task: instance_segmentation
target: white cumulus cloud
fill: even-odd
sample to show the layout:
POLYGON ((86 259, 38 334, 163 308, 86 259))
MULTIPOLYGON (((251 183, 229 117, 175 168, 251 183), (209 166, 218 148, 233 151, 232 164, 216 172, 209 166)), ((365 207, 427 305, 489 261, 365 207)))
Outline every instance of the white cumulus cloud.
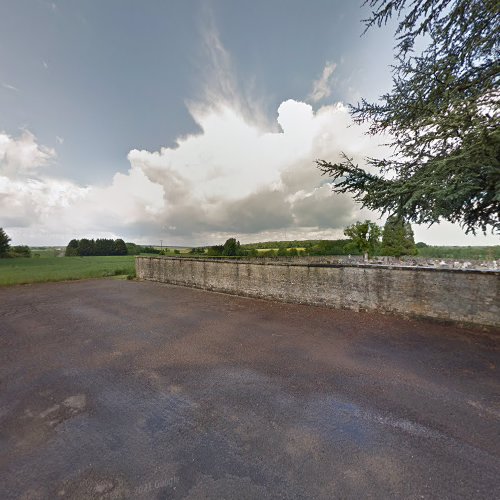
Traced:
POLYGON ((19 138, 15 138, 5 133, 0 133, 0 175, 11 177, 28 174, 47 164, 56 157, 56 153, 54 149, 39 145, 36 141, 35 137, 30 131, 24 130, 19 138))
MULTIPOLYGON (((156 151, 132 150, 127 154, 131 169, 125 174, 117 173, 108 186, 80 186, 68 180, 55 179, 45 175, 39 168, 55 158, 55 151, 38 144, 34 135, 26 131, 18 139, 0 134, 0 201, 0 226, 6 226, 17 242, 41 244, 50 233, 50 240, 64 243, 74 237, 120 236, 141 242, 164 240, 177 244, 220 242, 232 235, 247 241, 273 237, 282 238, 285 232, 294 237, 342 236, 342 228, 359 217, 359 210, 350 197, 332 193, 327 178, 322 177, 313 161, 318 158, 338 161, 342 150, 362 163, 363 156, 377 156, 379 139, 364 135, 364 127, 352 124, 348 111, 341 103, 316 109, 309 104, 291 98, 281 103, 274 118, 264 117, 258 100, 241 87, 234 73, 230 55, 223 45, 212 18, 209 15, 203 37, 204 56, 203 87, 199 100, 186 103, 201 132, 177 139, 177 146, 156 151)), ((329 62, 314 86, 311 99, 316 101, 326 96, 335 65, 329 62)))
POLYGON ((361 161, 364 156, 376 154, 378 139, 364 135, 364 127, 353 125, 346 107, 341 104, 321 108, 315 112, 309 104, 293 100, 282 102, 278 110, 277 122, 282 130, 276 132, 267 130, 247 121, 243 114, 226 106, 214 108, 200 108, 193 116, 203 132, 179 140, 176 147, 153 152, 133 150, 127 155, 133 168, 140 169, 150 181, 163 187, 164 205, 157 217, 161 227, 179 240, 200 241, 216 237, 220 239, 235 233, 244 239, 257 238, 267 231, 301 230, 306 238, 308 229, 338 231, 355 218, 359 209, 349 197, 333 194, 327 181, 315 167, 314 161, 317 157, 339 160, 341 150, 361 161))
POLYGON ((80 186, 70 181, 46 176, 38 168, 54 159, 56 152, 38 144, 34 135, 26 131, 17 139, 2 135, 0 150, 0 225, 8 228, 17 241, 37 243, 48 235, 62 243, 73 237, 117 235, 141 241, 171 240, 176 243, 213 243, 233 234, 247 241, 274 234, 280 238, 285 230, 308 237, 310 232, 341 235, 341 229, 358 216, 358 208, 349 197, 333 194, 326 178, 321 177, 314 164, 315 158, 339 159, 340 151, 344 151, 360 160, 366 155, 374 155, 377 149, 377 140, 364 135, 364 128, 352 125, 347 109, 341 104, 323 107, 315 111, 309 104, 288 99, 280 105, 277 111, 275 131, 248 121, 243 112, 226 104, 215 107, 191 106, 191 113, 201 129, 200 133, 178 139, 177 146, 156 151, 131 150, 128 156, 130 168, 126 174, 116 173, 109 185, 80 186))
MULTIPOLYGON (((381 139, 365 135, 365 128, 353 124, 346 107, 341 104, 321 107, 315 111, 309 104, 287 99, 277 110, 276 131, 249 122, 243 113, 226 105, 213 108, 192 108, 199 110, 192 115, 201 129, 200 133, 179 139, 175 147, 151 151, 131 150, 128 156, 130 167, 127 173, 116 173, 108 185, 81 186, 69 180, 50 177, 40 167, 54 160, 55 152, 38 144, 35 136, 27 131, 17 138, 0 134, 0 224, 13 239, 14 244, 64 244, 74 237, 122 237, 130 241, 153 243, 161 239, 168 244, 210 244, 224 241, 226 237, 235 236, 244 241, 260 241, 272 239, 330 238, 342 237, 343 228, 356 220, 377 216, 361 210, 348 195, 333 194, 328 179, 320 175, 314 163, 318 157, 338 162, 342 150, 361 164, 364 157, 383 154, 384 150, 378 145, 381 139)), ((460 239, 455 226, 444 224, 439 227, 440 238, 453 234, 456 241, 465 244, 472 240, 460 239)), ((416 227, 418 237, 425 240, 424 231, 416 227)))
POLYGON ((55 150, 38 144, 36 137, 30 131, 25 131, 17 139, 6 134, 0 134, 0 226, 6 229, 16 243, 38 244, 49 243, 62 243, 76 236, 109 236, 120 234, 128 225, 139 224, 147 225, 157 212, 163 205, 163 192, 162 187, 149 181, 141 170, 131 168, 127 174, 116 173, 110 186, 80 186, 70 180, 55 178, 47 175, 41 167, 48 164, 56 158, 55 150))

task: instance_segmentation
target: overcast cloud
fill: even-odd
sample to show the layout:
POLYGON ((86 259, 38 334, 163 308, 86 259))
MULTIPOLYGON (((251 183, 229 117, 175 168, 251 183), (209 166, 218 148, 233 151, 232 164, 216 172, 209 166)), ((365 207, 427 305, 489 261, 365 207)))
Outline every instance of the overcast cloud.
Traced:
MULTIPOLYGON (((341 103, 320 107, 315 111, 310 104, 292 99, 282 102, 276 111, 275 123, 262 119, 259 101, 238 83, 230 57, 210 17, 203 31, 204 50, 207 54, 203 92, 199 100, 186 102, 189 111, 201 132, 178 138, 174 147, 162 147, 159 151, 131 150, 128 155, 129 172, 115 174, 110 185, 81 185, 50 176, 50 161, 56 157, 56 150, 37 144, 35 136, 26 130, 18 138, 0 135, 0 210, 10 215, 5 219, 16 240, 33 241, 31 234, 51 234, 61 242, 75 236, 93 236, 129 234, 142 241, 164 240, 179 243, 215 243, 234 235, 245 241, 259 239, 263 236, 281 238, 286 231, 307 236, 310 231, 341 236, 343 227, 359 218, 359 209, 348 196, 335 195, 314 165, 315 158, 339 159, 342 150, 361 162, 364 156, 378 153, 380 138, 366 137, 364 128, 352 124, 347 108, 341 103)), ((327 84, 335 65, 327 62, 321 80, 313 83, 313 101, 327 96, 327 84)))
MULTIPOLYGON (((318 158, 336 162, 343 151, 362 165, 364 157, 391 154, 382 144, 385 138, 367 136, 365 127, 353 124, 346 104, 332 98, 343 84, 336 76, 346 63, 325 58, 318 66, 324 68, 319 75, 311 70, 305 83, 303 97, 286 98, 275 101, 275 107, 270 110, 270 99, 257 87, 253 78, 243 78, 230 51, 221 40, 213 11, 205 8, 199 40, 201 60, 198 85, 181 98, 191 124, 191 133, 179 129, 175 140, 164 141, 165 147, 143 147, 144 141, 128 140, 129 145, 113 168, 112 161, 95 174, 91 182, 82 182, 83 176, 69 175, 68 152, 75 140, 62 126, 50 141, 38 138, 28 125, 16 133, 0 132, 0 222, 16 244, 65 244, 73 237, 123 237, 129 241, 158 244, 161 239, 167 245, 220 243, 232 235, 245 242, 273 239, 341 238, 346 225, 365 218, 377 219, 378 214, 363 211, 349 196, 333 194, 327 178, 321 176, 314 163, 318 158)), ((455 226, 444 224, 436 231, 415 227, 416 238, 431 243, 447 243, 442 238, 452 237, 454 243, 495 243, 493 236, 473 240, 455 226)), ((110 148, 118 135, 113 128, 99 129, 99 114, 95 114, 94 126, 110 148)), ((45 56, 35 63, 47 74, 57 67, 57 61, 45 56)), ((156 109, 147 109, 142 119, 145 126, 151 127, 148 118, 156 115, 156 109)), ((89 148, 86 153, 93 168, 100 162, 90 160, 99 151, 89 148)), ((170 123, 175 117, 165 114, 164 120, 170 123)), ((84 116, 83 104, 75 116, 84 116)), ((62 3, 56 15, 63 16, 62 3)), ((259 58, 265 58, 265 52, 259 52, 259 58)), ((79 138, 85 144, 86 134, 79 138)))

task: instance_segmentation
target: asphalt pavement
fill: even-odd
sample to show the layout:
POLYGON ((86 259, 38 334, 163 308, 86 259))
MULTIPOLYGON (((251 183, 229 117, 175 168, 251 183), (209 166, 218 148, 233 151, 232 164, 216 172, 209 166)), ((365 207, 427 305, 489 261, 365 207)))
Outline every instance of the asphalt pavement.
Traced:
POLYGON ((91 280, 0 288, 0 499, 115 498, 303 499, 500 498, 500 331, 487 332, 419 320, 244 298, 156 283, 115 280, 91 280))

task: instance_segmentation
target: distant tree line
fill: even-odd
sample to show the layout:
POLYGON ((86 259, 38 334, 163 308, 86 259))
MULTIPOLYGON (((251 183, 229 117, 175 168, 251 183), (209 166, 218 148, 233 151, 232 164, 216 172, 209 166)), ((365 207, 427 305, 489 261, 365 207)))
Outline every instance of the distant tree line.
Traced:
POLYGON ((415 255, 417 250, 411 225, 403 219, 389 216, 383 229, 371 221, 357 222, 346 228, 343 232, 349 239, 327 240, 305 240, 271 241, 247 244, 242 245, 234 238, 230 238, 222 245, 216 245, 205 247, 195 247, 191 249, 190 254, 204 255, 212 257, 236 256, 259 257, 325 256, 330 255, 363 255, 367 258, 374 255, 383 255, 399 257, 405 255, 415 255))
POLYGON ((403 219, 392 216, 388 218, 383 228, 368 220, 363 222, 359 221, 346 228, 344 233, 349 239, 325 240, 306 240, 272 241, 247 244, 243 247, 248 250, 260 249, 259 256, 264 257, 305 255, 314 256, 343 255, 365 255, 365 258, 376 255, 396 256, 413 255, 417 254, 417 246, 426 247, 425 243, 415 244, 413 232, 410 224, 403 219))
POLYGON ((346 255, 360 253, 354 248, 348 248, 348 244, 351 243, 351 239, 339 239, 335 240, 298 240, 276 241, 270 241, 246 244, 241 246, 246 250, 267 250, 264 252, 259 252, 259 256, 283 256, 306 255, 318 256, 327 255, 346 255))
POLYGON ((309 255, 346 255, 350 253, 359 253, 356 249, 347 246, 352 241, 347 239, 341 240, 307 240, 275 241, 247 244, 242 244, 234 238, 229 238, 224 244, 204 247, 195 247, 190 250, 189 254, 200 255, 204 255, 212 257, 236 256, 251 257, 289 257, 309 255))
POLYGON ((204 255, 212 257, 227 257, 250 256, 257 256, 258 253, 256 249, 249 249, 242 245, 234 238, 228 238, 224 244, 201 247, 194 247, 188 252, 192 255, 204 255))
POLYGON ((241 246, 240 242, 234 238, 230 238, 222 245, 216 245, 208 247, 207 251, 207 255, 212 256, 225 256, 229 257, 240 256, 249 256, 249 251, 245 249, 241 246))
POLYGON ((0 258, 31 257, 31 251, 28 246, 24 245, 11 246, 10 243, 11 239, 3 229, 4 228, 0 228, 0 258))
POLYGON ((336 240, 303 240, 271 241, 255 243, 242 245, 243 248, 250 251, 260 249, 258 256, 270 257, 277 256, 304 256, 309 255, 313 256, 332 255, 346 255, 360 253, 354 248, 348 248, 348 244, 351 243, 351 239, 340 239, 336 240))
POLYGON ((83 238, 79 240, 73 238, 66 247, 65 256, 102 256, 123 255, 127 255, 128 253, 127 247, 123 239, 89 239, 83 238))
POLYGON ((167 253, 169 249, 165 248, 161 249, 153 247, 154 246, 148 245, 144 246, 138 245, 134 243, 127 242, 126 244, 128 253, 129 255, 150 254, 162 255, 167 253))
POLYGON ((156 254, 162 254, 163 251, 150 245, 143 246, 130 242, 125 242, 121 239, 98 239, 94 240, 84 239, 78 240, 72 239, 66 248, 65 256, 86 256, 125 255, 156 254))

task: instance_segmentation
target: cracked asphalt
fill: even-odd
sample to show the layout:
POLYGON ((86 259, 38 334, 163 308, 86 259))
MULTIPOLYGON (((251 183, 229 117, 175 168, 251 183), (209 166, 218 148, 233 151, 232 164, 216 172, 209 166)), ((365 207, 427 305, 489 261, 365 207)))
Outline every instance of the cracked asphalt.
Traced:
POLYGON ((237 499, 425 498, 500 498, 500 331, 485 332, 396 317, 250 299, 155 283, 112 280, 83 281, 0 288, 0 499, 114 498, 237 499))

